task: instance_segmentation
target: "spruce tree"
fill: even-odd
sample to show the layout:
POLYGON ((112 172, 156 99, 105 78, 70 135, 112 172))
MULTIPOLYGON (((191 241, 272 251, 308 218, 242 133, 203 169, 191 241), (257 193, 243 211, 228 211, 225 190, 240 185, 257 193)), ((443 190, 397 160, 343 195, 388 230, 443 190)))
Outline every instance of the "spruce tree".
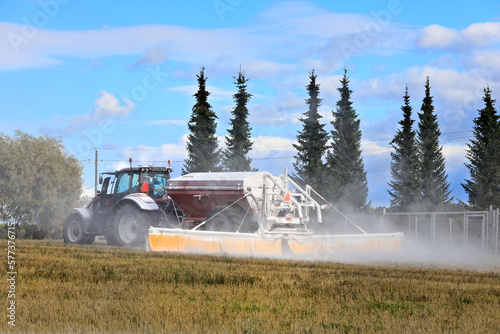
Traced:
POLYGON ((465 164, 470 173, 470 180, 465 180, 466 182, 462 185, 468 195, 470 205, 481 210, 487 209, 489 205, 500 206, 500 137, 499 139, 500 131, 499 117, 494 107, 495 101, 491 97, 491 91, 489 87, 483 90, 485 94, 483 98, 485 105, 483 109, 478 110, 479 116, 474 119, 473 133, 474 137, 467 146, 467 151, 466 156, 470 162, 465 164))
POLYGON ((248 171, 252 170, 251 165, 252 159, 248 157, 248 153, 251 151, 253 143, 251 141, 251 128, 247 119, 249 114, 247 104, 253 94, 247 93, 247 82, 248 80, 240 70, 238 77, 234 77, 238 92, 232 96, 236 104, 236 106, 232 112, 233 118, 230 120, 231 128, 227 130, 229 135, 226 138, 226 144, 227 148, 224 152, 224 166, 227 171, 248 171))
POLYGON ((333 114, 334 119, 331 123, 334 128, 331 132, 332 140, 331 152, 327 153, 327 162, 330 175, 325 183, 331 191, 330 199, 336 204, 339 209, 345 212, 352 210, 357 211, 365 209, 368 192, 368 184, 360 147, 362 133, 360 129, 360 122, 350 99, 352 92, 349 88, 349 80, 346 69, 344 75, 340 81, 342 86, 338 90, 341 97, 337 103, 337 107, 333 114))
POLYGON ((316 76, 313 69, 309 77, 311 82, 306 86, 309 97, 305 101, 308 106, 308 110, 302 114, 305 116, 299 119, 303 124, 303 128, 297 137, 297 144, 292 145, 297 151, 296 160, 293 165, 295 169, 294 179, 303 185, 309 185, 324 196, 324 184, 325 164, 322 159, 327 149, 328 134, 324 127, 325 125, 320 123, 321 115, 317 112, 322 100, 319 97, 320 85, 316 83, 316 76))
POLYGON ((206 89, 206 78, 204 72, 205 68, 203 66, 198 77, 198 91, 194 95, 196 102, 192 109, 192 114, 187 126, 191 132, 188 136, 187 145, 188 158, 184 162, 182 174, 195 172, 220 171, 220 151, 218 148, 218 140, 216 134, 216 121, 217 117, 211 106, 208 102, 208 97, 210 94, 206 89))
POLYGON ((419 173, 419 169, 418 150, 416 140, 416 132, 413 128, 412 112, 412 108, 410 104, 410 97, 408 94, 408 87, 406 86, 404 98, 404 103, 401 107, 403 114, 403 119, 398 123, 402 126, 397 132, 390 144, 391 144, 395 151, 391 153, 391 173, 392 179, 389 183, 391 190, 388 191, 391 197, 391 207, 403 212, 411 211, 420 200, 419 173))
POLYGON ((425 95, 422 102, 421 111, 418 115, 419 119, 417 137, 417 141, 419 149, 422 204, 421 209, 425 211, 435 211, 443 208, 445 204, 450 203, 450 185, 447 180, 447 175, 445 167, 445 160, 442 152, 442 148, 439 143, 439 138, 441 134, 436 114, 434 113, 433 98, 430 94, 430 90, 429 77, 426 78, 425 95))

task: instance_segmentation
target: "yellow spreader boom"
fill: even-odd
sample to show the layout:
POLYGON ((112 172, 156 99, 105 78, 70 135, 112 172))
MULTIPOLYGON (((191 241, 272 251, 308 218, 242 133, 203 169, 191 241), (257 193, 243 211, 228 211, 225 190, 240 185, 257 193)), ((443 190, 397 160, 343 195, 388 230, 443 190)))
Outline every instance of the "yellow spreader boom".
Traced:
POLYGON ((378 251, 389 252, 401 250, 403 233, 359 234, 331 235, 290 235, 224 232, 189 230, 149 227, 149 246, 152 251, 158 251, 201 254, 228 255, 233 256, 276 257, 295 255, 307 257, 313 257, 342 252, 367 252, 378 251))

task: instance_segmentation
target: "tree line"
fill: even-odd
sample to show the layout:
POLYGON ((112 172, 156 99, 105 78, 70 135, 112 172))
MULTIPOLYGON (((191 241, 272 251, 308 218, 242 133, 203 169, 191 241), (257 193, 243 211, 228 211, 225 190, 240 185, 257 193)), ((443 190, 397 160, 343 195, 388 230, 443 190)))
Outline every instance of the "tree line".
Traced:
MULTIPOLYGON (((353 92, 349 87, 349 78, 345 69, 338 90, 340 96, 332 113, 331 130, 325 129, 319 110, 322 102, 317 76, 313 69, 309 76, 310 81, 306 88, 308 96, 305 100, 306 110, 299 119, 303 128, 297 132, 297 143, 292 145, 296 151, 293 178, 301 184, 309 184, 343 212, 359 212, 372 207, 368 201, 368 183, 362 155, 361 144, 362 133, 359 116, 353 106, 352 96, 353 92)), ((390 143, 393 149, 391 156, 389 190, 391 209, 402 212, 413 211, 436 211, 449 209, 454 203, 446 170, 443 148, 439 141, 441 133, 431 94, 430 80, 427 76, 424 88, 425 94, 421 105, 416 129, 414 125, 413 112, 407 85, 404 91, 400 126, 390 143)), ((247 119, 249 114, 247 104, 253 94, 247 93, 247 78, 240 71, 235 79, 237 90, 233 97, 235 103, 226 140, 226 150, 219 149, 216 133, 217 117, 208 101, 209 93, 206 89, 206 78, 203 67, 198 75, 198 91, 194 95, 196 100, 188 126, 191 132, 188 137, 187 148, 188 157, 184 162, 182 173, 214 171, 245 171, 254 170, 251 166, 252 160, 248 155, 252 149, 251 128, 247 119)), ((467 145, 466 156, 469 161, 466 165, 471 177, 462 184, 468 196, 468 203, 459 203, 474 209, 486 209, 489 205, 500 206, 500 121, 488 86, 484 91, 484 108, 478 110, 478 116, 474 119, 473 138, 467 145)))

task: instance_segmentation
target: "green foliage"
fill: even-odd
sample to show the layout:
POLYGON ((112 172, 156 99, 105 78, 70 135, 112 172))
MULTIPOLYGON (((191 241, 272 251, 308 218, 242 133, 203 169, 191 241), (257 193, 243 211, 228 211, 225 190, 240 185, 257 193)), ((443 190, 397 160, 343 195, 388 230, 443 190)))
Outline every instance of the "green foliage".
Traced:
POLYGON ((479 116, 474 119, 474 124, 473 131, 474 137, 467 146, 467 151, 466 156, 470 162, 465 164, 470 173, 470 179, 462 184, 469 198, 469 204, 480 209, 487 209, 490 204, 500 208, 500 128, 499 117, 494 107, 495 101, 491 97, 491 91, 488 86, 484 91, 485 94, 483 100, 485 104, 484 108, 479 110, 479 116))
POLYGON ((220 157, 221 153, 218 147, 218 142, 216 134, 216 121, 217 117, 211 106, 208 102, 208 97, 210 94, 206 89, 206 78, 204 72, 203 66, 198 76, 197 74, 199 90, 194 95, 196 102, 192 109, 192 114, 187 126, 191 132, 188 136, 187 147, 188 157, 185 161, 182 171, 183 174, 194 172, 220 171, 220 157))
POLYGON ((412 108, 410 105, 410 97, 408 94, 408 87, 405 88, 404 104, 401 108, 403 115, 403 119, 398 123, 402 126, 397 132, 390 144, 391 144, 395 151, 391 153, 391 173, 392 179, 389 183, 391 190, 388 191, 391 197, 391 207, 396 208, 401 211, 406 212, 411 211, 415 204, 419 203, 421 199, 420 194, 418 149, 416 141, 416 133, 413 129, 414 120, 411 119, 412 113, 412 108))
POLYGON ((346 70, 344 70, 344 76, 340 81, 342 86, 338 89, 341 97, 337 104, 337 109, 333 112, 334 120, 331 122, 334 128, 331 132, 332 138, 332 151, 327 153, 327 162, 329 170, 329 177, 325 182, 331 191, 330 197, 341 211, 357 211, 365 209, 368 191, 368 187, 366 174, 360 148, 362 134, 360 128, 360 122, 350 99, 352 92, 349 88, 349 81, 346 70))
POLYGON ((240 71, 235 83, 238 89, 237 93, 233 95, 234 101, 237 103, 235 109, 231 112, 234 117, 230 120, 231 128, 227 130, 229 134, 226 138, 226 142, 227 148, 224 152, 224 166, 226 170, 231 172, 240 171, 252 171, 251 165, 252 159, 248 157, 248 153, 252 150, 251 133, 251 128, 247 119, 249 112, 247 106, 247 104, 252 95, 246 91, 248 79, 240 71))
POLYGON ((447 180, 447 175, 445 167, 445 160, 442 152, 442 148, 439 143, 439 138, 441 134, 437 120, 437 116, 434 112, 433 98, 430 94, 430 90, 429 77, 427 77, 425 88, 425 96, 422 103, 421 111, 418 115, 420 120, 418 126, 417 141, 419 149, 420 163, 421 191, 422 197, 421 210, 428 211, 434 211, 451 202, 450 196, 451 190, 449 189, 450 185, 447 180))
POLYGON ((73 207, 80 197, 82 186, 82 167, 80 162, 66 152, 61 140, 50 137, 34 137, 18 130, 13 138, 0 134, 0 196, 0 215, 2 221, 12 220, 20 224, 30 238, 39 238, 48 234, 53 237, 60 236, 63 222, 69 208, 73 207))
POLYGON ((317 112, 322 100, 319 97, 320 85, 316 83, 317 74, 316 76, 313 69, 310 75, 310 83, 306 87, 308 92, 309 98, 305 100, 308 106, 308 110, 302 115, 306 116, 299 119, 303 124, 302 130, 297 137, 297 144, 292 145, 297 150, 296 161, 293 165, 296 172, 293 177, 302 185, 308 184, 321 194, 325 193, 324 185, 326 165, 323 161, 323 156, 327 150, 328 134, 324 127, 325 125, 320 123, 321 115, 317 112))

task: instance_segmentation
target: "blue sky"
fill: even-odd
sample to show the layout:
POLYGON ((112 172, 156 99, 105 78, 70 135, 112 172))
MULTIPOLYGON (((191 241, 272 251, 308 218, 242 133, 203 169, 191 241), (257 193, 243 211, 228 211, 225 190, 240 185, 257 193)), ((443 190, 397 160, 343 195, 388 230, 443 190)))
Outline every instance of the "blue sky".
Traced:
POLYGON ((425 79, 429 75, 435 108, 442 133, 441 140, 453 196, 461 200, 467 199, 460 184, 468 175, 465 166, 465 145, 471 138, 472 122, 482 104, 483 90, 488 84, 497 100, 500 94, 500 3, 495 1, 415 1, 270 1, 228 0, 189 1, 88 1, 66 0, 22 1, 0 0, 0 131, 11 136, 17 128, 35 135, 60 136, 70 152, 83 161, 85 186, 94 189, 94 166, 88 162, 94 158, 94 147, 99 149, 100 171, 117 169, 127 164, 128 156, 139 162, 160 164, 170 159, 176 175, 180 173, 185 153, 185 140, 188 133, 187 124, 194 101, 192 96, 197 88, 196 75, 203 65, 206 69, 211 103, 219 118, 217 132, 222 145, 234 104, 232 97, 235 91, 234 78, 241 67, 249 79, 249 91, 254 95, 249 104, 252 129, 254 167, 276 174, 288 167, 293 172, 294 153, 292 145, 301 126, 298 119, 306 109, 305 101, 309 72, 314 68, 321 86, 320 97, 324 100, 320 109, 327 130, 331 130, 332 111, 339 97, 336 90, 344 67, 348 72, 354 105, 361 121, 363 156, 369 183, 369 198, 375 206, 389 204, 387 183, 390 178, 390 149, 388 144, 397 130, 404 89, 408 84, 415 120, 423 98, 425 79))

